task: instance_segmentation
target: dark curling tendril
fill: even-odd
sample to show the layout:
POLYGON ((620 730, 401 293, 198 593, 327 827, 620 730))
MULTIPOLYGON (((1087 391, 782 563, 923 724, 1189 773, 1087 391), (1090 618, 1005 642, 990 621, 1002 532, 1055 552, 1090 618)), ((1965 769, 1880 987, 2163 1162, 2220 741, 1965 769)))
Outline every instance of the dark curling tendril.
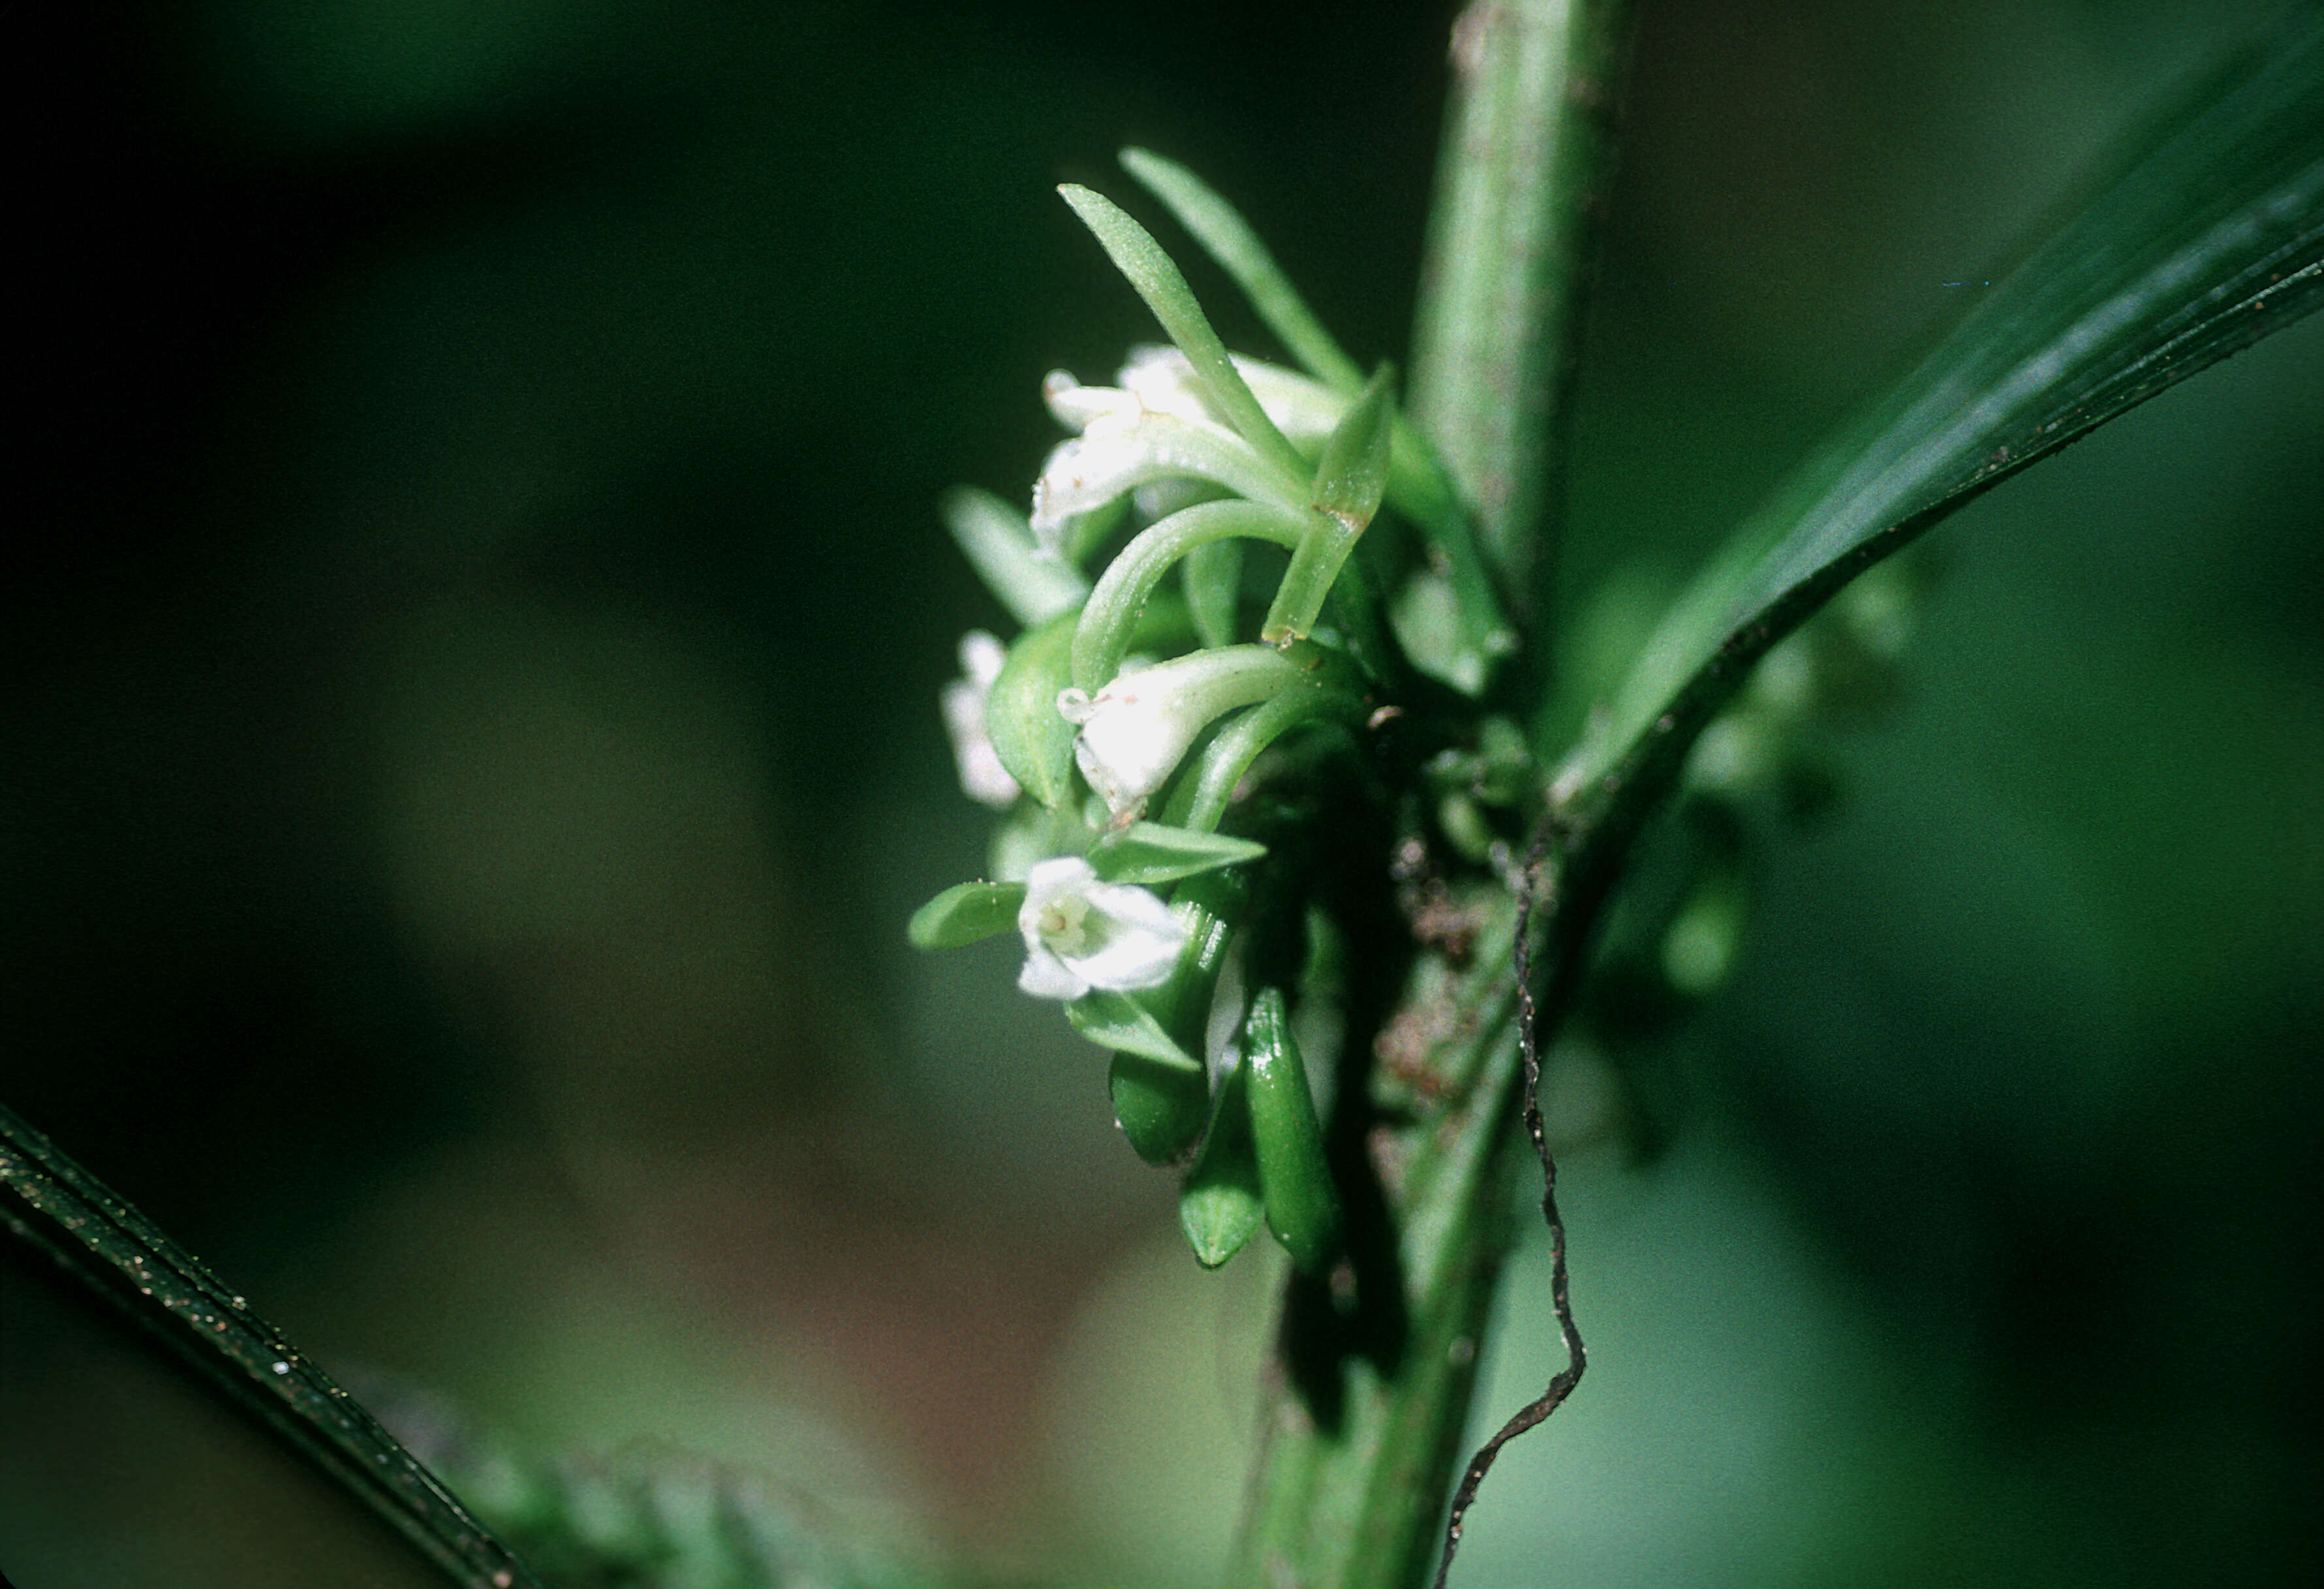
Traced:
POLYGON ((1536 1010, 1533 989, 1530 929, 1539 872, 1555 822, 1546 817, 1535 831, 1517 886, 1517 927, 1513 949, 1519 1035, 1524 1071, 1524 1122, 1543 1169, 1542 1210, 1551 1238, 1553 1305, 1567 1355, 1567 1363, 1554 1375, 1541 1397, 1517 1411, 1476 1452, 1453 1494, 1434 1589, 1443 1589, 1464 1529, 1464 1519, 1487 1473, 1506 1444, 1546 1420, 1570 1395, 1586 1369, 1586 1348, 1573 1319, 1570 1300, 1565 1231, 1556 1200, 1556 1166, 1547 1143, 1539 1103, 1540 1062, 1536 1010))

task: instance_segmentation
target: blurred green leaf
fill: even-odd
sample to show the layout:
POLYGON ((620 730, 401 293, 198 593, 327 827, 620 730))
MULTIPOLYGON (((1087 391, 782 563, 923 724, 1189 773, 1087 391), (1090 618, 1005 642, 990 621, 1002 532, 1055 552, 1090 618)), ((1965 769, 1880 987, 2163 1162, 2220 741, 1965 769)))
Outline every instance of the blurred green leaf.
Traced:
POLYGON ((1120 152, 1122 166, 1160 200, 1241 289, 1265 324, 1310 374, 1345 394, 1353 395, 1364 382, 1360 371, 1315 316, 1244 217, 1204 180, 1182 165, 1148 151, 1132 147, 1120 152))
POLYGON ((1023 789, 1044 806, 1056 808, 1072 789, 1074 726, 1056 711, 1057 694, 1071 682, 1072 643, 1081 608, 1077 606, 1058 614, 1019 638, 1010 648, 1007 661, 986 698, 986 729, 1000 761, 1023 789))
POLYGON ((1058 559, 1041 556, 1025 513, 989 492, 961 486, 945 494, 939 510, 961 550, 992 595, 1027 627, 1035 626, 1079 604, 1088 594, 1088 583, 1079 571, 1058 559))
POLYGON ((2096 201, 2006 281, 1912 374, 1812 458, 1718 555, 1662 624, 1607 713, 1560 773, 1563 794, 1583 808, 1641 808, 1674 772, 1687 745, 1765 652, 1858 573, 1897 550, 1994 484, 2204 367, 2297 319, 2324 301, 2324 15, 2290 15, 2158 119, 2096 201))
POLYGON ((1111 1100, 1123 1135, 1140 1158, 1150 1164, 1164 1165, 1178 1161, 1202 1133, 1209 1110, 1208 1076, 1201 1067, 1190 1067, 1176 1057, 1166 1062, 1137 1053, 1117 1050, 1111 1057, 1108 1082, 1111 1100))

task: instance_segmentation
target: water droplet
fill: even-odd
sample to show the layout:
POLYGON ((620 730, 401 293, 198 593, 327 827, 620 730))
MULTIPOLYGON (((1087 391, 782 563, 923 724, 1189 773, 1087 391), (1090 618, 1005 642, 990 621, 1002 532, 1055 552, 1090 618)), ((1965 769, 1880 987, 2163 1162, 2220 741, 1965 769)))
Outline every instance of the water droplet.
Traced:
POLYGON ((279 1360, 271 1364, 272 1372, 278 1375, 286 1375, 290 1372, 290 1364, 287 1362, 279 1360))

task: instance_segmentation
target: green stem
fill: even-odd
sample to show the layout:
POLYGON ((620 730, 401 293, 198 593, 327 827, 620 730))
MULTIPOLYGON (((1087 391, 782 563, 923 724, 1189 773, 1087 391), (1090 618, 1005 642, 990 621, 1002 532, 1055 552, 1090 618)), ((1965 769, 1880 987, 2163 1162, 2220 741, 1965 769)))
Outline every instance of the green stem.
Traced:
MULTIPOLYGON (((1461 1452, 1482 1336, 1511 1232, 1507 1193, 1525 1076, 1516 1030, 1515 902, 1499 885, 1478 879, 1453 890, 1464 931, 1422 948, 1396 1001, 1351 1029, 1379 1031, 1344 1078, 1330 1130, 1334 1174, 1347 1199, 1349 1262, 1328 1281, 1291 1280, 1253 1496, 1229 1581, 1239 1589, 1410 1589, 1425 1582, 1441 1550, 1444 1503, 1461 1452)), ((1485 552, 1509 591, 1524 596, 1544 583, 1589 229, 1610 147, 1609 113, 1632 6, 1625 0, 1477 0, 1455 26, 1456 84, 1431 228, 1412 388, 1415 420, 1441 451, 1481 526, 1485 552)), ((1580 855, 1563 843, 1553 854, 1540 921, 1545 1021, 1553 1020, 1576 981, 1588 923, 1606 887, 1608 845, 1580 855)), ((1545 678, 1543 624, 1530 624, 1528 683, 1545 678)))
POLYGON ((1479 517, 1485 550, 1523 614, 1538 615, 1534 596, 1551 555, 1588 254, 1610 151, 1612 106, 1628 32, 1629 0, 1475 0, 1454 25, 1452 57, 1457 78, 1442 152, 1416 330, 1411 405, 1416 424, 1433 439, 1479 517))
POLYGON ((25 1243, 173 1349, 245 1412, 256 1417, 327 1477, 362 1501, 426 1555, 452 1582, 476 1589, 538 1589, 538 1581, 512 1552, 471 1516, 440 1483, 337 1384, 235 1293, 130 1205, 5 1108, 0 1108, 0 1233, 25 1243))

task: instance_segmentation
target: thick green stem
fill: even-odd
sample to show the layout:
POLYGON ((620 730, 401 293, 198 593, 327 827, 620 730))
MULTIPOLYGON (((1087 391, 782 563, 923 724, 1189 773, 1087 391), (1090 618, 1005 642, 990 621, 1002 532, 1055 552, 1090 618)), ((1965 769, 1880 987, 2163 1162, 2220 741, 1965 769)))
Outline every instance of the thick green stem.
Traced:
POLYGON ((1537 614, 1539 574, 1549 563, 1589 247, 1610 151, 1612 111, 1628 31, 1630 0, 1474 0, 1456 23, 1452 52, 1456 79, 1444 138, 1418 315, 1410 403, 1416 424, 1434 440, 1480 522, 1482 543, 1522 616, 1537 614))
MULTIPOLYGON (((1481 879, 1456 887, 1392 1006, 1379 1011, 1378 1042, 1347 1066, 1331 1130, 1334 1171, 1347 1201, 1350 1260, 1327 1281, 1300 1276, 1290 1282, 1251 1505, 1229 1580, 1240 1589, 1414 1589, 1434 1566, 1485 1325, 1511 1233, 1508 1190, 1524 1074, 1514 1021, 1516 903, 1498 883, 1481 879)), ((1481 526, 1485 551, 1522 609, 1549 565, 1548 538, 1588 236, 1609 147, 1610 108, 1631 8, 1627 0, 1478 0, 1455 28, 1456 82, 1434 215, 1412 388, 1415 419, 1440 448, 1481 526)), ((1571 986, 1600 882, 1571 874, 1558 853, 1540 926, 1550 1015, 1571 986)), ((1537 620, 1528 633, 1537 683, 1545 638, 1537 620)))

